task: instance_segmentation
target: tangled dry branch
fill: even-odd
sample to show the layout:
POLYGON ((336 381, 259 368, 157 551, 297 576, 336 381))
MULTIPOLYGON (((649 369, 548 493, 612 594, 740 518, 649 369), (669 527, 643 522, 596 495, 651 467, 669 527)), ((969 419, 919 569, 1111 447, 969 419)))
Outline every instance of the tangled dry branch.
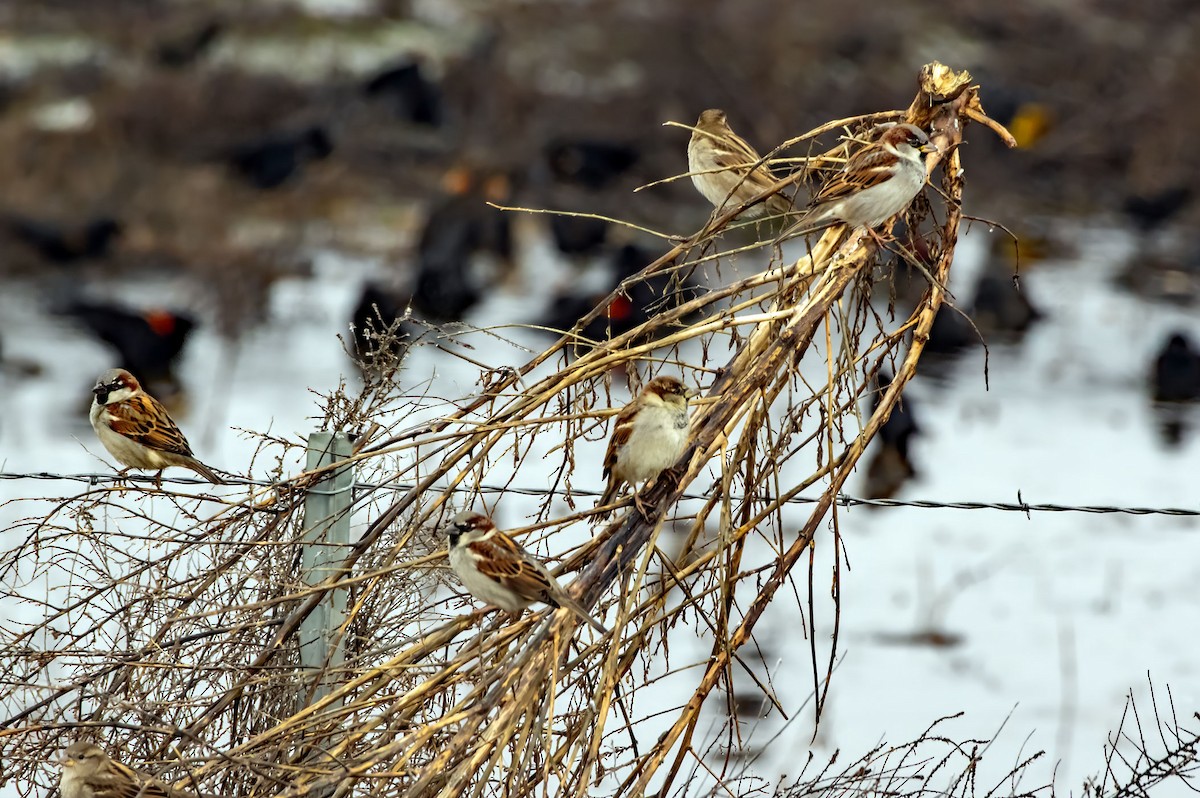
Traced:
MULTIPOLYGON (((363 524, 336 571, 317 584, 305 584, 298 569, 305 534, 304 493, 336 466, 284 478, 283 464, 304 448, 298 441, 261 436, 258 460, 271 457, 278 484, 241 498, 103 488, 68 498, 23 526, 26 541, 4 558, 4 584, 33 607, 28 624, 6 634, 0 657, 7 719, 0 726, 4 775, 27 792, 53 776, 37 765, 81 733, 101 738, 111 752, 186 790, 240 796, 406 796, 586 794, 599 783, 622 796, 684 789, 688 773, 701 764, 719 782, 736 772, 730 757, 713 767, 697 739, 702 707, 714 689, 732 690, 733 672, 750 671, 740 651, 783 588, 802 583, 817 719, 832 681, 841 554, 836 495, 911 378, 944 295, 961 219, 963 130, 971 120, 1008 135, 984 115, 970 77, 933 63, 920 72, 918 94, 908 109, 837 121, 799 137, 791 145, 843 128, 856 135, 881 122, 905 121, 929 130, 941 168, 935 202, 917 201, 903 219, 907 234, 889 248, 929 273, 928 289, 912 313, 898 322, 880 317, 869 303, 873 282, 888 279, 883 243, 867 231, 832 228, 802 258, 786 259, 763 239, 725 250, 719 245, 760 230, 736 218, 742 206, 719 214, 617 290, 668 275, 667 286, 698 280, 709 287, 622 336, 588 342, 581 332, 604 313, 606 301, 548 348, 517 369, 479 369, 479 394, 458 402, 402 393, 387 372, 354 397, 341 388, 327 397, 324 425, 354 435, 353 466, 366 477, 415 485, 401 495, 358 492, 348 513, 363 524), (442 529, 454 508, 474 505, 470 487, 540 460, 555 462, 548 495, 522 530, 550 536, 593 518, 571 499, 577 441, 601 438, 611 413, 603 399, 618 365, 637 383, 644 372, 665 368, 710 385, 692 420, 692 442, 681 464, 643 493, 644 515, 629 507, 563 559, 559 573, 579 573, 570 590, 609 619, 610 636, 599 637, 568 612, 528 614, 518 621, 488 613, 447 613, 442 529), (650 727, 640 703, 663 677, 688 670, 670 665, 671 632, 682 622, 697 624, 708 642, 686 700, 650 727), (347 597, 348 614, 336 631, 345 661, 315 670, 300 667, 298 635, 303 624, 334 591, 347 597), (833 563, 834 638, 827 652, 815 644, 815 569, 795 575, 828 519, 833 563), (784 518, 784 503, 815 484, 824 494, 799 527, 784 518), (896 376, 868 419, 857 410, 882 366, 891 363, 896 376), (706 501, 679 505, 686 488, 711 477, 706 501), (783 464, 812 461, 811 473, 799 480, 782 474, 783 464), (661 536, 678 506, 671 528, 680 532, 672 554, 661 536), (775 554, 763 564, 749 550, 761 541, 775 554), (637 738, 648 727, 662 730, 649 745, 637 738)), ((853 793, 853 775, 822 773, 815 783, 853 793)), ((845 160, 852 135, 811 163, 845 160)), ((767 675, 759 687, 775 702, 767 675)))

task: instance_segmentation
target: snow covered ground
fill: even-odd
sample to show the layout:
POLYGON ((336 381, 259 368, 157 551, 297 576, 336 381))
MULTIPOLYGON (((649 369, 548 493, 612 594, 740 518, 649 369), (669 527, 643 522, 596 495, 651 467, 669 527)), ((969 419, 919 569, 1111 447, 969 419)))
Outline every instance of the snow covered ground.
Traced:
MULTIPOLYGON (((942 732, 956 738, 990 738, 1008 720, 990 755, 994 784, 1020 756, 1044 748, 1050 754, 1030 770, 1027 789, 1055 777, 1058 790, 1078 793, 1082 778, 1101 771, 1103 745, 1121 717, 1127 693, 1148 697, 1148 674, 1159 689, 1170 685, 1181 719, 1200 708, 1200 646, 1191 632, 1200 613, 1200 542, 1197 519, 1106 514, 852 508, 839 510, 850 569, 842 574, 841 657, 814 752, 822 759, 841 748, 844 764, 882 740, 897 743, 916 737, 938 717, 966 711, 942 732), (910 645, 897 639, 932 627, 959 638, 957 646, 910 645)), ((1120 233, 1084 230, 1082 255, 1074 262, 1042 263, 1022 278, 1027 291, 1050 317, 1016 347, 993 347, 986 391, 980 352, 961 358, 943 383, 919 377, 909 388, 926 434, 913 444, 920 477, 901 492, 901 499, 1038 502, 1200 508, 1195 485, 1200 468, 1200 444, 1193 437, 1173 451, 1161 447, 1143 382, 1148 364, 1170 328, 1197 324, 1189 314, 1118 293, 1108 280, 1131 244, 1120 233)), ((362 277, 380 267, 322 254, 311 279, 289 278, 274 289, 269 323, 251 335, 231 370, 219 339, 206 328, 193 335, 181 372, 194 397, 182 425, 202 459, 222 468, 246 460, 254 447, 230 426, 298 437, 313 429, 318 405, 309 390, 329 391, 340 378, 357 379, 335 336, 344 333, 362 277)), ((39 308, 35 286, 12 283, 0 295, 0 329, 7 355, 37 360, 47 369, 43 377, 6 383, 0 394, 0 472, 104 472, 110 468, 81 411, 96 375, 109 365, 105 349, 39 308)), ((811 715, 803 706, 812 684, 808 647, 794 602, 779 601, 758 632, 780 702, 796 718, 789 724, 770 714, 752 731, 755 743, 779 735, 752 767, 759 776, 793 775, 810 749, 811 715)), ((472 394, 475 373, 425 348, 409 359, 409 373, 435 377, 439 396, 472 394)), ((152 285, 106 285, 114 297, 189 305, 189 287, 166 280, 152 285)), ((479 325, 508 319, 514 308, 545 300, 543 288, 532 295, 498 294, 471 317, 479 325)), ((0 502, 19 497, 71 495, 84 489, 76 484, 0 480, 0 502)), ((977 227, 961 249, 951 288, 966 290, 988 234, 977 227)), ((668 707, 686 700, 699 673, 694 668, 673 677, 647 699, 668 707)), ((710 643, 683 629, 673 637, 672 665, 706 656, 710 643)), ((488 363, 521 363, 528 354, 495 344, 487 353, 488 363)), ((818 607, 817 638, 826 647, 833 626, 828 606, 818 607)), ((504 501, 501 520, 516 526, 524 512, 520 498, 504 501)), ((31 512, 25 504, 0 508, 0 530, 31 512)), ((527 267, 563 272, 541 249, 527 267)), ((667 722, 663 717, 641 726, 639 737, 653 739, 667 722)), ((532 464, 517 484, 538 486, 544 475, 532 464)), ((18 619, 27 607, 0 607, 0 619, 18 619)), ((550 339, 523 333, 513 335, 532 348, 550 339)), ((603 440, 581 447, 599 462, 603 440)), ((801 524, 808 508, 798 505, 789 521, 801 524)), ((822 557, 831 550, 827 533, 817 541, 822 557)), ((1184 794, 1179 784, 1155 795, 1184 794)), ((17 543, 0 531, 0 547, 17 543)), ((526 278, 526 288, 552 282, 526 278)), ((828 585, 828 562, 817 579, 828 585)), ((722 702, 713 698, 714 725, 722 702)), ((856 496, 857 475, 846 491, 856 496)))

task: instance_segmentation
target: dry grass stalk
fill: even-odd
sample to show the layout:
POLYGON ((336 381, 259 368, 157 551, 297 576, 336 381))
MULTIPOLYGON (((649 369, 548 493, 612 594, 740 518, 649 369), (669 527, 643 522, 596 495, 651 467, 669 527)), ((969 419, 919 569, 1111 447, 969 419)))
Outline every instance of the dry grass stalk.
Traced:
MULTIPOLYGON (((399 428, 409 409, 435 405, 427 396, 398 396, 393 382, 374 383, 356 398, 335 391, 325 407, 326 428, 355 431, 358 469, 409 487, 395 495, 360 493, 354 513, 369 519, 337 574, 313 589, 295 578, 303 489, 318 475, 302 474, 210 514, 205 496, 171 495, 176 520, 166 524, 163 504, 119 490, 88 492, 29 524, 29 545, 6 560, 12 586, 50 569, 65 574, 80 566, 71 547, 96 546, 95 568, 45 620, 7 638, 0 663, 10 675, 0 750, 10 776, 29 784, 37 762, 91 725, 121 754, 185 788, 246 796, 408 795, 584 795, 603 777, 622 795, 643 795, 652 782, 668 791, 691 762, 703 764, 695 733, 705 699, 729 677, 760 619, 815 542, 815 532, 832 510, 833 550, 841 552, 834 497, 913 373, 943 295, 958 233, 962 184, 958 147, 967 120, 986 121, 968 77, 934 64, 922 70, 918 95, 909 109, 837 122, 849 127, 903 119, 931 130, 943 158, 938 219, 920 202, 909 212, 908 229, 924 231, 933 281, 913 315, 889 331, 866 297, 878 244, 862 231, 829 230, 806 257, 730 281, 584 353, 575 352, 582 327, 605 311, 606 303, 521 369, 482 370, 480 395, 413 427, 399 428), (480 493, 488 474, 519 467, 538 435, 562 437, 548 455, 563 458, 552 487, 571 499, 575 439, 601 434, 612 411, 599 398, 613 366, 677 361, 680 346, 699 342, 706 362, 689 366, 714 377, 707 399, 693 415, 694 441, 681 467, 643 494, 649 517, 628 511, 564 560, 562 571, 581 571, 572 588, 587 603, 607 607, 614 640, 596 640, 567 611, 521 618, 439 614, 440 532, 451 504, 474 505, 455 490, 480 493), (676 711, 665 733, 643 750, 635 738, 636 699, 653 680, 651 660, 677 622, 693 614, 715 641, 691 697, 676 711), (339 630, 348 648, 344 673, 299 673, 295 638, 302 622, 335 587, 351 591, 351 614, 339 630), (692 516, 680 555, 668 558, 658 545, 664 521, 687 487, 714 461, 721 476, 692 516), (860 431, 846 430, 873 376, 913 336, 890 388, 860 431), (818 483, 823 495, 799 530, 786 528, 782 509, 789 498, 818 483), (799 451, 815 452, 816 469, 797 485, 782 485, 779 466, 799 451), (746 570, 747 544, 759 535, 779 550, 769 567, 746 570), (816 344, 827 353, 824 384, 809 384, 797 369, 816 344), (125 527, 148 530, 137 554, 105 542, 125 527), (731 336, 733 353, 724 366, 707 368, 707 350, 717 336, 731 336), (339 685, 328 695, 297 710, 295 698, 331 676, 339 685), (710 519, 718 526, 716 546, 703 543, 710 519), (821 424, 801 435, 801 421, 814 415, 821 424), (755 594, 748 604, 733 599, 738 588, 755 594)), ((740 209, 732 209, 666 253, 636 278, 732 268, 734 255, 715 246, 740 209)), ((530 529, 557 530, 589 517, 591 509, 556 518, 547 494, 530 529)), ((820 665, 814 643, 812 656, 818 718, 834 661, 820 665)), ((292 452, 296 442, 262 437, 264 457, 292 452)), ((814 629, 811 571, 806 622, 814 629)), ((820 158, 845 158, 847 144, 820 158)), ((727 760, 714 776, 731 774, 727 760)))

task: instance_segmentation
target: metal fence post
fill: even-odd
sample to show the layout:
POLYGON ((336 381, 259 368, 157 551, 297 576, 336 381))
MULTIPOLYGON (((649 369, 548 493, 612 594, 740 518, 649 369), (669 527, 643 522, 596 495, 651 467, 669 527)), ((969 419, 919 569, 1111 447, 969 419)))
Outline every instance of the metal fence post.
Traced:
MULTIPOLYGON (((316 585, 335 575, 349 550, 350 522, 354 474, 352 466, 347 465, 331 471, 309 488, 305 502, 302 562, 302 581, 308 585, 316 585)), ((316 674, 327 668, 333 670, 341 667, 344 661, 344 645, 338 631, 345 618, 347 590, 337 589, 328 592, 324 600, 303 622, 299 632, 301 663, 306 672, 316 674)), ((309 435, 306 468, 311 471, 348 458, 352 452, 350 441, 344 433, 316 432, 309 435)), ((331 691, 335 680, 323 675, 321 680, 309 691, 313 702, 331 691)), ((301 704, 306 703, 307 696, 301 695, 301 704)))

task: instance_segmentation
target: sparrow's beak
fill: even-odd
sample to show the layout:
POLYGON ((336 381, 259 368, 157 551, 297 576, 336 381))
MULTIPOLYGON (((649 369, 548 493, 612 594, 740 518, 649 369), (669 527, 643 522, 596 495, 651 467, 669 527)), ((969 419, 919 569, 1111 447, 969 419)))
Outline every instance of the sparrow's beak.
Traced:
POLYGON ((927 142, 919 148, 920 152, 928 154, 935 153, 940 151, 937 145, 931 141, 927 142))
POLYGON ((72 767, 76 764, 74 760, 68 757, 64 754, 59 754, 58 761, 62 767, 66 768, 68 767, 72 767))
POLYGON ((92 392, 96 396, 98 401, 102 404, 106 399, 108 394, 108 390, 106 386, 98 383, 93 387, 92 392))

